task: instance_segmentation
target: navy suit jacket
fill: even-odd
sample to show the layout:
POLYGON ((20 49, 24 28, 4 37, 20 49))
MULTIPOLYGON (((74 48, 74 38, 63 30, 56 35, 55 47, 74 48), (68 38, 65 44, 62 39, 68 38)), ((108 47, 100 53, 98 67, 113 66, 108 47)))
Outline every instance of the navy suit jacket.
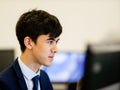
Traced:
MULTIPOLYGON (((28 90, 27 87, 26 83, 23 76, 22 72, 18 63, 18 62, 17 58, 12 65, 8 68, 0 73, 0 90, 28 90)), ((40 75, 40 80, 41 90, 53 90, 53 88, 48 76, 45 71, 41 70, 40 75)))

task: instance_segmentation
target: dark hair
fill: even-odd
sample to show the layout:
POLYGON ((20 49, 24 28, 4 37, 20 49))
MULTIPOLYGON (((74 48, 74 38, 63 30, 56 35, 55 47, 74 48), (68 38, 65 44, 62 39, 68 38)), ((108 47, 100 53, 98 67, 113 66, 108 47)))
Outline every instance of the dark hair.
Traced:
POLYGON ((45 35, 49 34, 51 36, 49 37, 55 38, 59 36, 62 32, 62 27, 59 21, 56 16, 52 15, 49 13, 45 11, 41 10, 37 10, 33 9, 35 10, 29 11, 27 12, 22 15, 19 19, 16 25, 16 35, 20 44, 20 46, 23 53, 25 49, 26 48, 24 44, 24 39, 27 35, 28 36, 36 43, 36 41, 39 35, 45 35))

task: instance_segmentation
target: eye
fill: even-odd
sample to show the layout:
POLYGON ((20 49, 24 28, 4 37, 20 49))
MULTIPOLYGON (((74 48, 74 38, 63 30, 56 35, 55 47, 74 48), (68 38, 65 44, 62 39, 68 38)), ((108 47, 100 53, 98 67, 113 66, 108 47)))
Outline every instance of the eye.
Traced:
POLYGON ((48 44, 50 44, 50 45, 54 43, 54 40, 48 40, 48 44))

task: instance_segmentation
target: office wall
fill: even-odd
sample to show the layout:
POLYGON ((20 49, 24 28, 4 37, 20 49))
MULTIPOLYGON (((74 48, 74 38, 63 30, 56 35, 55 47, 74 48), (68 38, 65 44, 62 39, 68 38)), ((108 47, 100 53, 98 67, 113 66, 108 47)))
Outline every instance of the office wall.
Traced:
POLYGON ((120 0, 1 0, 0 3, 0 49, 12 48, 15 49, 16 53, 16 55, 17 57, 20 53, 19 44, 16 38, 15 33, 15 26, 18 19, 21 14, 26 11, 30 10, 34 8, 41 9, 45 10, 57 16, 59 19, 63 27, 63 32, 61 36, 61 40, 58 45, 60 51, 79 51, 81 52, 85 50, 88 43, 95 43, 103 41, 110 41, 114 40, 115 41, 120 39, 120 0))

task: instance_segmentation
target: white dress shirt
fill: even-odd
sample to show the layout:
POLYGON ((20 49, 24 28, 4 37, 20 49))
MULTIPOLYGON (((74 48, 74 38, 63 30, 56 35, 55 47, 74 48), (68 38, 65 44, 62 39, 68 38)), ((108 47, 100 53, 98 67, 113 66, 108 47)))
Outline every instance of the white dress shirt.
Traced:
MULTIPOLYGON (((28 90, 33 90, 33 83, 32 78, 37 75, 41 76, 40 75, 40 70, 36 73, 23 63, 21 59, 20 58, 19 56, 18 61, 19 64, 24 77, 28 90)), ((38 82, 38 90, 40 90, 40 82, 38 82)))

